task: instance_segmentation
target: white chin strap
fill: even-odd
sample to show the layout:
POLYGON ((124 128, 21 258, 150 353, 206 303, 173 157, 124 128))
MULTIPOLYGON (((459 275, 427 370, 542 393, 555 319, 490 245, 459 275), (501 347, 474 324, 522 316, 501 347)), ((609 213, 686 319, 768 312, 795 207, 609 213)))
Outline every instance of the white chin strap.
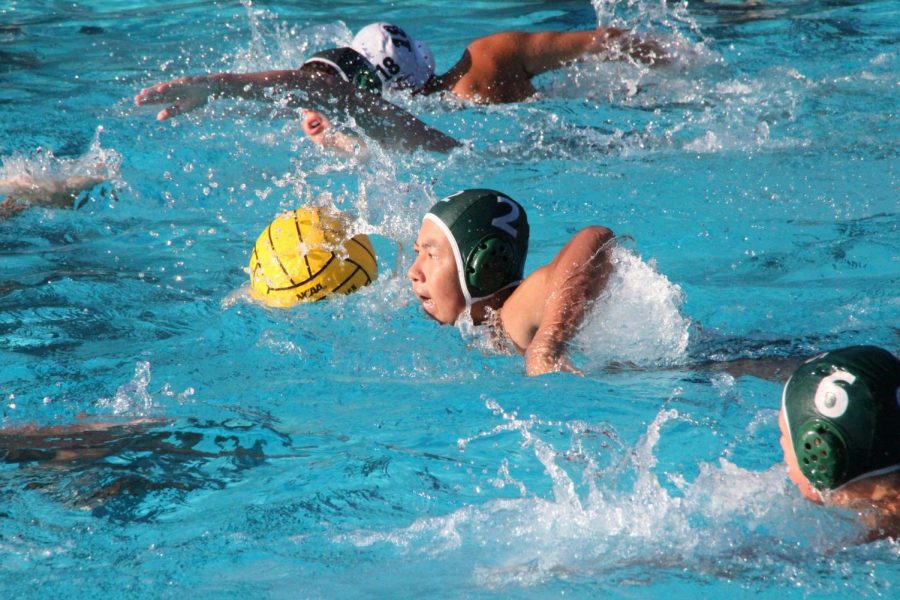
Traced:
POLYGON ((471 309, 472 305, 478 302, 486 300, 503 291, 519 285, 522 280, 516 280, 485 296, 473 298, 469 292, 465 278, 465 271, 462 257, 456 240, 449 228, 441 219, 432 213, 426 213, 424 219, 434 224, 442 231, 449 241, 451 246, 456 264, 460 287, 465 300, 467 310, 471 309))
POLYGON ((449 241, 452 249, 456 264, 460 287, 466 303, 466 308, 470 310, 473 301, 481 300, 481 298, 473 299, 470 294, 465 279, 464 266, 460 251, 456 240, 449 228, 441 219, 432 213, 426 213, 423 220, 426 220, 436 225, 444 234, 449 241))

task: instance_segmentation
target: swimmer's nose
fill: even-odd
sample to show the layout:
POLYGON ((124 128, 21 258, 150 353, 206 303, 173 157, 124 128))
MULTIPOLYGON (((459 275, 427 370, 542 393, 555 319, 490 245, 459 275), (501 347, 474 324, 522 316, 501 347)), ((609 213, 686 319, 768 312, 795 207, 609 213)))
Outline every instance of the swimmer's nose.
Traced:
POLYGON ((418 255, 406 273, 409 280, 416 283, 420 283, 422 280, 422 272, 418 265, 419 265, 419 258, 418 255))

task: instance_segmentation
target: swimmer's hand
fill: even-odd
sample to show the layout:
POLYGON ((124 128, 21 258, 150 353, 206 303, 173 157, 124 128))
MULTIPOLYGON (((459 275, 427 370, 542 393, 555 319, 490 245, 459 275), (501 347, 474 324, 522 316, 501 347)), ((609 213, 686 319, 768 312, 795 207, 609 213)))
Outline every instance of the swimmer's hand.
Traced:
POLYGON ((93 176, 73 176, 60 181, 47 182, 48 199, 44 204, 64 208, 71 208, 72 203, 81 192, 86 191, 104 182, 104 178, 93 176))
POLYGON ((168 82, 163 82, 147 88, 138 93, 135 98, 135 104, 139 106, 150 104, 169 104, 169 106, 160 111, 157 115, 157 120, 162 121, 203 106, 207 103, 210 97, 218 93, 218 86, 213 78, 207 77, 182 77, 168 82))
POLYGON ((536 376, 554 372, 572 373, 580 376, 584 376, 583 372, 575 367, 564 353, 547 345, 533 343, 526 349, 525 356, 525 360, 526 372, 528 376, 536 376))
POLYGON ((37 179, 29 175, 19 175, 11 178, 0 180, 0 188, 8 189, 7 196, 30 204, 66 208, 70 208, 73 200, 82 192, 90 189, 103 182, 104 178, 96 176, 74 176, 62 179, 37 179))
POLYGON ((342 133, 332 126, 330 120, 318 111, 310 109, 304 109, 301 121, 301 129, 312 142, 325 148, 349 156, 365 157, 366 145, 362 140, 356 137, 342 133))
POLYGON ((671 62, 671 58, 659 42, 651 39, 642 38, 632 33, 628 30, 616 28, 599 29, 593 41, 591 52, 607 52, 611 54, 610 58, 618 58, 622 55, 626 55, 634 60, 650 66, 667 64, 671 62))
POLYGON ((42 180, 26 175, 19 175, 11 178, 0 180, 0 189, 8 190, 5 198, 0 204, 0 219, 9 218, 25 210, 30 206, 41 206, 57 208, 72 208, 74 200, 83 192, 103 183, 104 179, 96 176, 75 176, 57 180, 42 180))
POLYGON ((642 39, 635 37, 629 37, 621 42, 621 50, 637 61, 650 66, 665 65, 670 63, 672 59, 657 41, 648 39, 642 39))

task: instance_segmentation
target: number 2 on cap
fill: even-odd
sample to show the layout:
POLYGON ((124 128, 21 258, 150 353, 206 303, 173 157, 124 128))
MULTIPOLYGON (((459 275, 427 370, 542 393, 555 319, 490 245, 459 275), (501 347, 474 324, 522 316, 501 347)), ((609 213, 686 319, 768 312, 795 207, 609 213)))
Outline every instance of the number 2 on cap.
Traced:
POLYGON ((517 238, 518 232, 512 225, 518 218, 520 214, 518 206, 509 199, 498 195, 497 201, 508 205, 511 209, 508 214, 494 218, 491 222, 491 225, 498 228, 512 236, 513 238, 517 238))

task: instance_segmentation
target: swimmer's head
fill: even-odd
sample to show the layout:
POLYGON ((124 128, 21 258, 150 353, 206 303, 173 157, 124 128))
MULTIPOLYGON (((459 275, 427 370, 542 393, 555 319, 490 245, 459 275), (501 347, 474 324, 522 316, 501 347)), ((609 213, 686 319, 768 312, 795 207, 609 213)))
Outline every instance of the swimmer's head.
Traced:
POLYGON ((516 201, 497 191, 486 189, 471 189, 458 192, 444 199, 433 206, 425 216, 423 226, 427 223, 437 227, 449 241, 456 267, 457 276, 466 307, 517 284, 522 280, 529 239, 529 227, 524 209, 516 201))
MULTIPOLYGON (((826 353, 809 360, 798 368, 784 387, 781 418, 788 444, 784 449, 790 470, 794 463, 808 483, 817 490, 832 490, 852 481, 900 470, 900 360, 881 348, 870 346, 855 346, 826 353)), ((802 488, 802 483, 792 476, 792 480, 802 488)))
POLYGON ((385 87, 391 89, 409 89, 417 91, 423 88, 428 80, 434 75, 435 63, 433 55, 426 44, 411 37, 401 28, 390 23, 378 22, 369 25, 360 30, 353 39, 351 47, 364 56, 371 62, 385 87))
POLYGON ((313 55, 303 63, 302 68, 306 70, 336 75, 357 89, 378 94, 382 89, 382 82, 374 67, 366 57, 359 52, 348 47, 326 49, 313 55))

